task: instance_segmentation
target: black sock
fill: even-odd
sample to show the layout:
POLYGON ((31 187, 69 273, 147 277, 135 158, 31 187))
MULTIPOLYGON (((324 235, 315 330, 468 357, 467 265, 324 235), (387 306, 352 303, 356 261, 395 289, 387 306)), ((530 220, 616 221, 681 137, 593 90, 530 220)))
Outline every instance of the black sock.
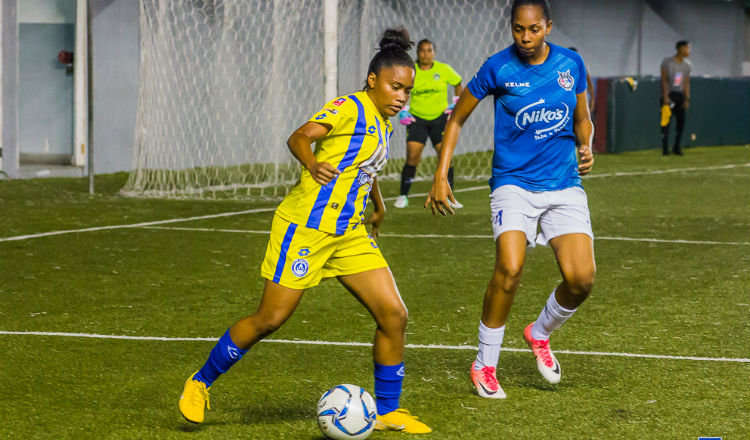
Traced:
POLYGON ((405 196, 409 192, 411 185, 416 173, 416 166, 412 166, 407 164, 405 164, 402 170, 401 177, 401 185, 400 194, 405 196))
POLYGON ((454 168, 451 166, 448 171, 447 177, 448 183, 451 189, 451 191, 453 191, 454 185, 454 168))
POLYGON ((667 127, 662 127, 661 130, 661 136, 663 151, 668 152, 668 135, 669 125, 665 126, 667 127))

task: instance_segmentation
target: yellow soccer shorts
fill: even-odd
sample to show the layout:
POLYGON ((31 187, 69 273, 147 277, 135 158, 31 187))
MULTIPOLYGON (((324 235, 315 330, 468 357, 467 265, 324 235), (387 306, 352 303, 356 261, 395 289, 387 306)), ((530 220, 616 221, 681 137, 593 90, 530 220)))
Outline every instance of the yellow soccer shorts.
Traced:
POLYGON ((363 225, 342 235, 331 234, 286 221, 277 215, 274 215, 270 236, 264 260, 261 266, 261 274, 264 278, 286 287, 296 289, 305 289, 316 286, 323 280, 334 277, 359 273, 388 266, 376 243, 368 234, 363 225))

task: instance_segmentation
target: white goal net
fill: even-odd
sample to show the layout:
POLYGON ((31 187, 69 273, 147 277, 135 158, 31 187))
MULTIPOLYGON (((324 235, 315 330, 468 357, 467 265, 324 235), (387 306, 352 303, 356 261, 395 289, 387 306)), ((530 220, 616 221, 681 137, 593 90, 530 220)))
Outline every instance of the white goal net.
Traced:
MULTIPOLYGON (((141 46, 139 100, 131 174, 121 193, 131 196, 189 198, 280 198, 296 180, 301 169, 286 147, 286 138, 329 98, 323 95, 323 0, 141 0, 141 46)), ((362 88, 367 68, 383 29, 404 25, 415 42, 426 37, 435 43, 436 60, 448 63, 462 75, 464 86, 486 58, 510 44, 509 19, 510 0, 338 0, 338 94, 342 95, 362 88)), ((454 161, 457 178, 474 178, 488 175, 492 145, 493 110, 489 98, 476 110, 462 132, 454 161)), ((396 129, 384 178, 399 176, 405 154, 405 129, 393 119, 396 129)), ((417 176, 428 177, 435 169, 434 151, 427 147, 417 176)))

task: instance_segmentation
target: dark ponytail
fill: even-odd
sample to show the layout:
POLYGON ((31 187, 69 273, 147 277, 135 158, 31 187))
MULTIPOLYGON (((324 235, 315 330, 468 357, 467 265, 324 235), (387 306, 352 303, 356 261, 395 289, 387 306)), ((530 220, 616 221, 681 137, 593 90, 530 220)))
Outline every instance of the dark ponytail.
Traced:
MULTIPOLYGON (((369 65, 367 74, 368 78, 371 72, 377 74, 384 68, 388 68, 398 66, 405 66, 414 68, 415 63, 407 51, 414 46, 413 40, 411 41, 407 30, 403 28, 390 28, 385 30, 380 40, 378 51, 372 59, 369 65)), ((369 88, 366 83, 365 89, 369 88)))

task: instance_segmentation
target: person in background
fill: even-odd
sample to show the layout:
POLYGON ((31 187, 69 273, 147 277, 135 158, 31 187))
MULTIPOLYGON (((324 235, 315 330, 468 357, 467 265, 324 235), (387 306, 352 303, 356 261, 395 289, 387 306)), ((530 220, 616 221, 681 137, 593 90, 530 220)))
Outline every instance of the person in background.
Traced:
POLYGON ((689 60, 690 52, 690 45, 688 41, 683 40, 676 42, 676 54, 664 59, 661 65, 661 95, 662 115, 661 132, 663 155, 669 155, 668 139, 671 116, 676 118, 676 133, 672 151, 676 155, 682 155, 681 140, 684 128, 685 113, 690 105, 690 73, 692 65, 689 60))
MULTIPOLYGON (((398 114, 401 124, 407 125, 407 151, 405 163, 401 175, 400 195, 393 204, 395 208, 404 208, 408 206, 408 194, 428 136, 436 151, 440 151, 443 133, 448 116, 462 90, 461 78, 450 65, 434 60, 435 48, 434 44, 428 39, 422 39, 417 46, 417 56, 415 83, 409 106, 398 114), (454 99, 452 104, 448 105, 448 84, 454 86, 454 99)), ((451 165, 448 176, 449 184, 453 189, 454 170, 451 165)), ((453 208, 461 208, 463 204, 457 202, 451 202, 453 208)))

